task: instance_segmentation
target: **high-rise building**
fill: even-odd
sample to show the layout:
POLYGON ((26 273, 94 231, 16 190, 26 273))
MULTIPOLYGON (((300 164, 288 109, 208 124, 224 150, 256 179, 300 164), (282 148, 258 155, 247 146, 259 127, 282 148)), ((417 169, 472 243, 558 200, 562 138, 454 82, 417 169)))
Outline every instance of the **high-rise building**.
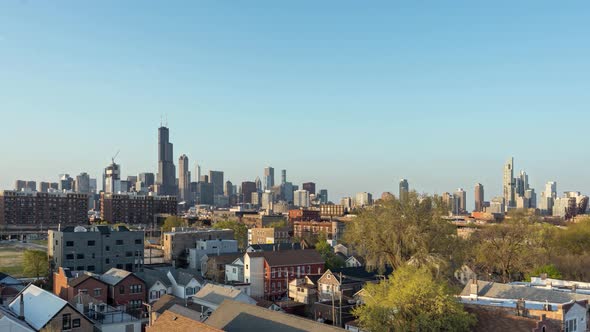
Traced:
POLYGON ((287 181, 287 170, 282 170, 281 173, 281 184, 284 185, 287 181))
POLYGON ((214 195, 224 195, 224 172, 220 171, 210 171, 209 174, 209 179, 210 183, 212 183, 213 187, 214 195))
POLYGON ((515 190, 514 167, 514 158, 510 158, 507 162, 504 167, 503 180, 503 194, 505 205, 505 209, 507 210, 512 207, 516 207, 515 196, 515 190))
POLYGON ((268 212, 272 212, 273 211, 273 207, 274 197, 273 192, 266 190, 268 191, 263 192, 261 198, 261 207, 268 212))
POLYGON ((466 191, 461 188, 459 188, 454 194, 454 202, 456 206, 457 213, 455 214, 464 214, 467 212, 466 205, 466 191))
POLYGON ((26 181, 25 186, 25 188, 29 190, 30 191, 36 191, 36 181, 26 181))
POLYGON ((228 197, 233 195, 234 194, 233 190, 233 186, 232 182, 228 180, 228 181, 225 182, 224 193, 224 195, 228 196, 228 197))
POLYGON ((157 188, 156 192, 160 195, 177 195, 176 176, 176 170, 173 161, 173 145, 169 140, 169 128, 162 126, 158 130, 158 163, 157 184, 157 188))
POLYGON ((528 208, 536 208, 537 206, 537 199, 536 194, 534 189, 527 189, 524 194, 524 196, 527 200, 528 204, 528 208))
POLYGON ((14 190, 19 191, 23 191, 26 186, 26 181, 24 180, 16 180, 15 183, 14 190))
POLYGON ((368 206, 373 204, 372 194, 365 192, 361 192, 356 194, 354 203, 355 207, 361 207, 368 206))
POLYGON ((286 182, 281 186, 282 190, 282 197, 286 203, 293 203, 294 195, 293 197, 294 189, 293 184, 290 182, 286 182))
POLYGON ((117 193, 121 191, 121 179, 120 181, 121 170, 120 165, 113 162, 106 167, 103 176, 104 181, 103 184, 104 185, 103 190, 106 193, 117 193))
POLYGON ((246 182, 242 182, 241 188, 242 202, 245 203, 252 203, 252 193, 258 192, 257 191, 257 187, 255 182, 247 181, 246 182))
POLYGON ((340 205, 344 206, 346 212, 348 212, 352 210, 353 206, 353 199, 350 197, 343 197, 340 201, 340 205))
POLYGON ((190 202, 190 184, 191 180, 190 178, 189 163, 189 159, 184 153, 179 158, 179 188, 179 201, 190 202))
POLYGON ((100 198, 101 210, 101 219, 114 223, 152 225, 154 222, 154 217, 159 214, 163 214, 176 215, 177 211, 177 201, 176 196, 158 196, 142 195, 134 193, 124 193, 118 194, 106 193, 102 193, 100 198))
POLYGON ((45 193, 48 192, 51 185, 49 182, 40 182, 39 185, 38 191, 41 192, 45 193))
POLYGON ((294 192, 294 205, 298 207, 309 207, 310 205, 310 194, 307 190, 303 189, 304 190, 298 190, 294 192))
POLYGON ((553 181, 549 182, 547 182, 545 189, 545 193, 547 197, 556 198, 557 198, 557 183, 553 181))
POLYGON ((195 171, 194 176, 196 176, 196 181, 201 181, 201 166, 197 163, 195 163, 195 171))
POLYGON ((263 190, 263 187, 261 179, 258 176, 255 181, 257 191, 260 192, 264 191, 263 190))
POLYGON ((315 195, 316 193, 316 184, 312 182, 306 182, 308 183, 303 183, 302 188, 304 190, 308 191, 310 195, 315 195))
POLYGON ((477 183, 475 186, 475 192, 474 190, 475 200, 475 211, 478 212, 483 212, 484 204, 484 187, 481 183, 477 183))
POLYGON ((327 204, 328 202, 328 190, 326 189, 321 189, 319 193, 319 196, 320 204, 327 204))
POLYGON ((198 199, 198 204, 207 205, 214 205, 215 201, 215 198, 213 184, 209 182, 205 182, 201 181, 197 183, 198 199))
POLYGON ((62 174, 61 176, 60 174, 59 189, 61 191, 73 191, 74 189, 74 179, 68 174, 62 174))
POLYGON ((409 192, 409 184, 407 179, 401 179, 399 183, 399 198, 400 200, 404 200, 406 199, 409 192))
POLYGON ((25 225, 45 227, 51 225, 75 225, 86 224, 88 221, 88 211, 89 195, 85 194, 66 192, 55 192, 49 193, 25 191, 0 191, 0 227, 9 224, 25 225))
POLYGON ((83 172, 78 175, 77 175, 74 183, 75 189, 73 189, 77 192, 82 193, 90 193, 90 177, 87 173, 83 172))
POLYGON ((271 190, 271 189, 274 185, 274 168, 269 166, 264 169, 264 190, 271 190))

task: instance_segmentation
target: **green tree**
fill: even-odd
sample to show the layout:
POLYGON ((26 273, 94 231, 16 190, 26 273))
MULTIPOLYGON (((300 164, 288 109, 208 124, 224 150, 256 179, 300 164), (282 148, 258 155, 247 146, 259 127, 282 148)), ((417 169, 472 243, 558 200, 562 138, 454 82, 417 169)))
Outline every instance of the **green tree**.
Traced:
POLYGON ((270 228, 282 228, 287 226, 287 221, 285 220, 281 220, 283 221, 278 221, 270 223, 268 226, 270 228))
POLYGON ((358 317, 360 324, 365 330, 373 332, 406 331, 469 331, 475 322, 475 318, 471 315, 464 311, 462 304, 458 302, 445 282, 435 279, 429 269, 425 267, 419 268, 412 266, 405 266, 396 270, 390 278, 377 284, 367 284, 364 289, 363 299, 365 303, 353 311, 354 315, 358 317))
POLYGON ((247 245, 248 227, 247 229, 246 225, 238 221, 227 220, 229 221, 220 221, 214 224, 213 227, 215 229, 232 229, 234 232, 234 237, 238 242, 238 247, 241 249, 245 249, 247 245))
POLYGON ((362 210, 354 220, 348 223, 344 237, 344 242, 353 246, 358 253, 366 259, 368 268, 377 268, 382 271, 388 265, 396 269, 401 267, 409 262, 416 266, 428 266, 434 270, 439 272, 444 269, 450 274, 463 263, 457 256, 462 246, 456 232, 456 228, 442 217, 449 213, 439 197, 421 196, 412 191, 403 201, 394 198, 384 201, 378 206, 362 210))
POLYGON ((48 274, 48 257, 46 251, 36 250, 26 250, 24 253, 24 272, 27 276, 39 278, 48 274))
POLYGON ((536 268, 531 272, 526 274, 526 281, 530 282, 532 277, 538 277, 542 274, 547 274, 548 279, 549 278, 556 279, 560 279, 563 277, 561 273, 554 264, 550 264, 546 265, 540 266, 536 268))
POLYGON ((325 239, 318 241, 315 247, 315 250, 318 251, 324 260, 326 269, 331 269, 340 268, 344 266, 345 262, 343 259, 335 254, 333 249, 325 239))
POLYGON ((179 227, 184 226, 186 225, 186 221, 182 218, 175 216, 170 216, 165 219, 165 220, 162 227, 162 232, 169 232, 175 227, 179 227))

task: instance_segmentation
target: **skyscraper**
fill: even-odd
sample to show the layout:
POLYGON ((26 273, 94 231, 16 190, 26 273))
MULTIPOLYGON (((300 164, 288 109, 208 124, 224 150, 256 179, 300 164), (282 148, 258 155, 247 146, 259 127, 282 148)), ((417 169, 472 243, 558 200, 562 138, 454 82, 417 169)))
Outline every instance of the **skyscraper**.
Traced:
POLYGON ((294 205, 298 207, 309 207, 310 203, 310 193, 306 190, 298 190, 294 192, 294 205))
POLYGON ((307 190, 311 196, 316 194, 316 184, 312 182, 306 182, 308 183, 303 183, 302 188, 303 190, 307 190))
POLYGON ((190 183, 189 158, 184 154, 179 157, 179 182, 178 180, 179 188, 179 195, 180 201, 189 202, 191 201, 190 188, 190 183))
POLYGON ((270 167, 266 167, 264 170, 264 190, 271 190, 271 189, 274 185, 274 168, 270 167))
POLYGON ((192 175, 194 176, 196 181, 201 181, 201 166, 197 163, 195 163, 195 173, 192 175))
POLYGON ((76 192, 83 193, 90 193, 90 178, 88 174, 84 172, 83 172, 78 175, 77 175, 74 183, 75 189, 76 192))
POLYGON ((260 178, 258 176, 255 181, 256 186, 256 190, 259 192, 262 192, 263 191, 262 182, 260 178))
POLYGON ((511 207, 515 207, 516 203, 515 200, 515 189, 514 172, 513 168, 514 164, 514 158, 510 158, 507 162, 504 167, 503 180, 503 195, 505 203, 505 207, 506 211, 511 207))
POLYGON ((241 188, 242 200, 243 203, 252 203, 252 193, 258 192, 257 191, 257 187, 255 182, 247 181, 246 182, 242 182, 241 188))
POLYGON ((232 182, 228 180, 228 181, 225 182, 224 194, 229 197, 230 195, 231 197, 234 193, 233 190, 233 186, 232 182))
POLYGON ((287 182, 286 178, 287 180, 287 170, 282 170, 281 173, 282 177, 281 175, 281 185, 283 185, 287 182))
POLYGON ((401 179, 399 183, 399 198, 400 200, 404 200, 406 199, 409 192, 409 184, 407 179, 401 179))
POLYGON ((475 186, 474 194, 475 198, 475 211, 478 212, 483 212, 484 194, 484 187, 482 184, 478 183, 475 186))
POLYGON ((328 190, 324 189, 321 189, 319 193, 320 199, 320 203, 323 204, 327 204, 328 202, 328 190))
POLYGON ((456 192, 454 194, 454 202, 456 205, 457 214, 464 214, 467 212, 466 207, 466 192, 462 188, 458 188, 456 192))
POLYGON ((121 191, 121 183, 120 179, 121 171, 120 165, 116 164, 114 161, 106 167, 103 176, 103 191, 106 193, 117 193, 121 191))
POLYGON ((158 163, 157 186, 156 192, 161 195, 177 195, 176 176, 176 170, 173 161, 173 144, 169 142, 169 128, 162 126, 158 130, 158 163))
POLYGON ((212 182, 214 195, 224 195, 224 172, 220 171, 210 171, 209 174, 209 180, 211 184, 212 182))

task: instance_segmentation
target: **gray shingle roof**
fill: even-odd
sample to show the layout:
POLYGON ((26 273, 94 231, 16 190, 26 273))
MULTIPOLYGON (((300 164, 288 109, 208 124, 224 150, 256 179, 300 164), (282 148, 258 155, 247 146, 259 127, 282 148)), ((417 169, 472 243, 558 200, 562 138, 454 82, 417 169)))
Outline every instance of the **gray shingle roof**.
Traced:
MULTIPOLYGON (((561 304, 567 303, 573 301, 590 300, 590 295, 557 291, 549 289, 505 284, 478 280, 478 296, 483 297, 503 299, 515 299, 513 300, 523 299, 526 301, 534 301, 561 304)), ((471 283, 468 283, 461 293, 460 296, 470 296, 471 290, 471 283)))
POLYGON ((293 265, 316 264, 324 264, 325 262, 321 256, 317 251, 313 249, 307 250, 295 250, 277 251, 259 252, 247 253, 251 257, 264 257, 270 266, 288 266, 293 265))
POLYGON ((132 274, 131 272, 125 270, 113 268, 111 268, 111 269, 100 276, 100 281, 101 280, 106 283, 113 286, 116 285, 128 276, 132 274))

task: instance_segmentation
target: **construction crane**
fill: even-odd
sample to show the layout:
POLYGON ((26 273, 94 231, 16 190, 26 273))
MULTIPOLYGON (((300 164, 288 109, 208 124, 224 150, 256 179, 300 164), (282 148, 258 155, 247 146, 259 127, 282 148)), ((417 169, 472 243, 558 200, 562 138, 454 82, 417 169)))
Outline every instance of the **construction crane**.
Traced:
POLYGON ((120 150, 118 150, 114 156, 112 158, 112 164, 115 164, 115 159, 118 155, 120 152, 120 150))

